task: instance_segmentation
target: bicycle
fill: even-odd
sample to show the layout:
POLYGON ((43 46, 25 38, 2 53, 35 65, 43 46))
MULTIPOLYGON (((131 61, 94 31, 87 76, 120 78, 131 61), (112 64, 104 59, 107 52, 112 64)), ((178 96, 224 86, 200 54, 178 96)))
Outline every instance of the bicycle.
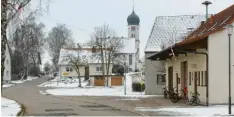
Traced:
POLYGON ((167 88, 169 87, 165 87, 163 88, 164 92, 164 98, 167 99, 168 95, 170 100, 171 98, 171 94, 173 94, 176 87, 173 87, 175 88, 168 90, 167 88))
POLYGON ((192 93, 192 97, 189 101, 188 99, 189 104, 195 106, 200 104, 200 99, 197 97, 201 95, 197 92, 195 93, 190 92, 191 95, 192 93))
POLYGON ((173 93, 171 96, 171 100, 173 103, 177 103, 179 101, 184 98, 186 101, 187 103, 188 99, 187 94, 185 93, 183 89, 182 90, 181 89, 179 93, 173 93))

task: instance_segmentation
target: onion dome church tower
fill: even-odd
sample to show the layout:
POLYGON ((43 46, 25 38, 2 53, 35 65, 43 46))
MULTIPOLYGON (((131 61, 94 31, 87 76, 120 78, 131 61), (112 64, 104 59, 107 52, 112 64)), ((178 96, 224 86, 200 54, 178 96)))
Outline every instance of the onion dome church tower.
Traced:
POLYGON ((134 10, 134 6, 133 5, 133 10, 131 14, 127 17, 128 29, 128 38, 135 38, 135 42, 136 54, 135 53, 136 57, 136 69, 139 69, 139 65, 138 64, 140 61, 140 45, 139 34, 140 24, 139 26, 140 22, 140 19, 137 14, 136 14, 134 10))

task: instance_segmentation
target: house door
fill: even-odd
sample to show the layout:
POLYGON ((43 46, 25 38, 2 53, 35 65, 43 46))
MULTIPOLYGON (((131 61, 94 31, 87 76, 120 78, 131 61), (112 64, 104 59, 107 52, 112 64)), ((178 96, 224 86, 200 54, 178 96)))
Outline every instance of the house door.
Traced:
POLYGON ((173 89, 173 67, 169 67, 168 70, 168 87, 169 91, 171 89, 173 89))
POLYGON ((181 63, 181 89, 184 89, 184 87, 187 87, 187 83, 188 73, 187 74, 188 70, 187 61, 185 61, 181 63))
POLYGON ((85 80, 88 80, 89 78, 89 66, 85 66, 85 80))

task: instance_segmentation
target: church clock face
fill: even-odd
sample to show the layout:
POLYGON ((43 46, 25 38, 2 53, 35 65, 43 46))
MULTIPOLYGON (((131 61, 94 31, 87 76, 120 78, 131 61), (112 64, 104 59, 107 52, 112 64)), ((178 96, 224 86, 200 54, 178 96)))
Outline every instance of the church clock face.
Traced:
POLYGON ((135 31, 136 27, 132 26, 134 27, 131 27, 131 31, 135 31))

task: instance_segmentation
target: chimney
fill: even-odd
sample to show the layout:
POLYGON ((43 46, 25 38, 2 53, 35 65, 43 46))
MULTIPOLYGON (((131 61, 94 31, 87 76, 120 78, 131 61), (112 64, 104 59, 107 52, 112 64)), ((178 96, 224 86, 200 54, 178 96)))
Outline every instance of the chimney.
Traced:
POLYGON ((206 22, 208 19, 208 7, 211 3, 212 5, 212 3, 208 1, 204 1, 202 4, 206 6, 206 22))

